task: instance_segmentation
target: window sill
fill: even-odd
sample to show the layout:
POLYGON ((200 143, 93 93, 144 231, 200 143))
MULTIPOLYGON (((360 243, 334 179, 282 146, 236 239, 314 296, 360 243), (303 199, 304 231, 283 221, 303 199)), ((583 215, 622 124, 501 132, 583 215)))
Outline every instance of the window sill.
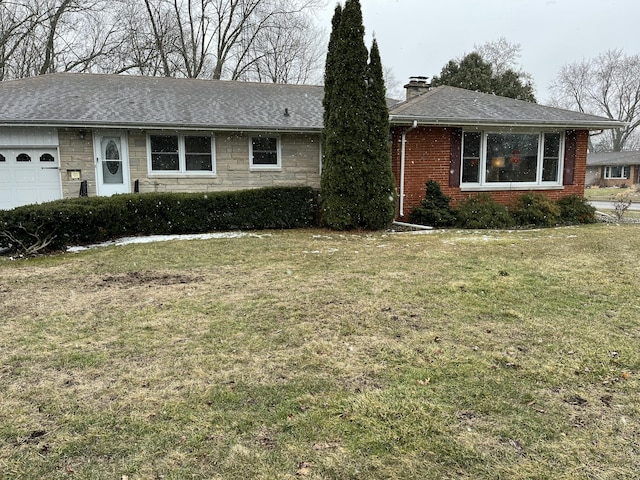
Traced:
POLYGON ((254 166, 250 166, 250 172, 281 172, 282 168, 278 166, 258 167, 254 166))
POLYGON ((178 179, 191 178, 217 178, 217 174, 212 172, 213 173, 181 173, 175 172, 161 173, 156 172, 152 173, 148 173, 148 179, 174 178, 178 179))
POLYGON ((504 191, 519 191, 542 190, 560 190, 564 189, 564 186, 555 184, 547 185, 537 185, 515 184, 509 185, 497 185, 493 186, 489 185, 461 185, 459 189, 463 192, 481 192, 504 191))

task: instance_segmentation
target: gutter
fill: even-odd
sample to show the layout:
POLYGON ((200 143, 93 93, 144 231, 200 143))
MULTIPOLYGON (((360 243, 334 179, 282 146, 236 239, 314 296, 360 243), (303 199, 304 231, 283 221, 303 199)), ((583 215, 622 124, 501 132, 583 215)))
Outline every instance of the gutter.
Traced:
POLYGON ((404 218, 404 205, 405 173, 405 165, 406 155, 405 151, 406 139, 406 134, 411 131, 417 128, 418 124, 418 120, 413 120, 412 126, 404 130, 401 137, 401 154, 400 177, 400 190, 399 194, 400 198, 399 205, 399 216, 404 218))
MULTIPOLYGON (((532 128, 576 129, 599 130, 627 127, 628 123, 614 120, 608 121, 585 121, 569 120, 565 122, 559 121, 542 121, 508 120, 468 119, 442 118, 421 118, 420 121, 424 124, 437 126, 476 127, 517 128, 532 128)), ((415 116, 390 115, 390 125, 397 126, 415 121, 415 116)))
POLYGON ((306 127, 294 128, 282 127, 252 126, 248 125, 242 126, 230 126, 192 125, 148 124, 130 123, 108 124, 95 123, 89 122, 85 123, 45 122, 5 122, 0 121, 0 127, 43 128, 67 128, 117 130, 180 131, 199 131, 222 132, 242 132, 251 133, 256 132, 313 134, 322 133, 322 127, 306 127))

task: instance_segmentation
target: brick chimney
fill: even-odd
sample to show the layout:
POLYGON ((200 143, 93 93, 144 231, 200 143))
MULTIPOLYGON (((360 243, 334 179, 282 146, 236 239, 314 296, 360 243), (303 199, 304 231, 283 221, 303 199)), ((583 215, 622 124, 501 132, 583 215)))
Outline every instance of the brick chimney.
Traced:
POLYGON ((431 89, 431 85, 428 81, 428 77, 422 76, 411 76, 408 84, 404 85, 404 87, 406 90, 406 101, 414 97, 425 93, 431 89))

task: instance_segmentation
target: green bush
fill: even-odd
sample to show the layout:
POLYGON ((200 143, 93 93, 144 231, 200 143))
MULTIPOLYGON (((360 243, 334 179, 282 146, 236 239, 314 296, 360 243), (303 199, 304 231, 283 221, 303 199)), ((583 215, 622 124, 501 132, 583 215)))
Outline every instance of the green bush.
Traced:
POLYGON ((274 187, 239 191, 207 193, 156 193, 117 195, 110 197, 91 197, 67 199, 35 205, 30 205, 0 212, 0 246, 13 245, 12 251, 35 253, 29 250, 42 251, 61 250, 71 245, 83 245, 111 240, 119 237, 158 234, 180 234, 230 230, 279 229, 309 227, 315 225, 316 203, 313 190, 309 187, 274 187))
POLYGON ((483 193, 467 198, 460 203, 457 213, 457 226, 462 228, 477 229, 495 229, 508 228, 514 226, 514 221, 505 207, 497 202, 488 194, 483 193))
POLYGON ((570 196, 563 197, 556 202, 560 209, 560 219, 562 223, 570 225, 575 224, 587 224, 596 222, 595 212, 596 210, 593 206, 589 205, 584 197, 577 195, 568 195, 570 196))
POLYGON ((450 206, 450 197, 444 195, 438 182, 431 180, 426 182, 426 190, 425 197, 421 202, 420 206, 415 207, 408 218, 412 223, 437 227, 446 227, 453 226, 456 221, 456 216, 454 211, 450 206))
POLYGON ((522 226, 550 227, 558 224, 560 220, 560 207, 550 199, 541 193, 528 192, 522 195, 515 200, 511 207, 511 213, 517 225, 522 226))

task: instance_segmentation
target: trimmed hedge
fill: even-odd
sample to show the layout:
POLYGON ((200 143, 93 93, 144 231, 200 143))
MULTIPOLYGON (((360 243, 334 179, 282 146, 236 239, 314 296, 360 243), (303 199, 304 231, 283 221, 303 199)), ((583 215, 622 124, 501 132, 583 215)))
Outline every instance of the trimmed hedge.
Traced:
POLYGON ((53 238, 52 242, 40 251, 62 250, 71 245, 84 245, 111 240, 124 236, 137 236, 141 235, 203 233, 214 231, 278 229, 301 228, 315 226, 317 208, 314 190, 309 187, 270 187, 248 190, 207 193, 154 193, 117 195, 110 197, 89 197, 68 199, 34 205, 30 205, 0 212, 0 233, 5 232, 4 238, 0 237, 0 246, 10 243, 6 238, 8 233, 24 245, 33 245, 35 231, 41 239, 53 238))

